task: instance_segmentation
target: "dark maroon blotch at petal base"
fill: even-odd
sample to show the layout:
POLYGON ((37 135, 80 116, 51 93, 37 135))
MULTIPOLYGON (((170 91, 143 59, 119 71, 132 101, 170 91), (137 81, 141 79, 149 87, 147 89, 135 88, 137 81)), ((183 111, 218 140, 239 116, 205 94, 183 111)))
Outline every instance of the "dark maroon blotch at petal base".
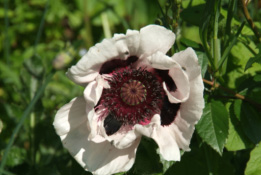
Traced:
POLYGON ((156 71, 161 78, 166 84, 169 91, 175 91, 177 88, 175 82, 173 80, 168 74, 169 71, 167 70, 162 70, 156 69, 156 71))
POLYGON ((104 123, 104 127, 107 135, 109 136, 115 133, 119 130, 123 123, 124 122, 118 121, 111 113, 105 118, 104 123))
POLYGON ((127 58, 127 60, 118 59, 114 59, 106 62, 101 66, 99 73, 102 74, 108 74, 116 70, 116 69, 126 67, 130 65, 138 60, 138 57, 134 56, 131 56, 127 58))
POLYGON ((176 116, 178 111, 180 108, 180 103, 176 104, 174 103, 170 103, 167 96, 165 96, 163 101, 163 105, 162 106, 160 115, 161 119, 161 125, 166 126, 170 125, 173 121, 174 122, 176 116))

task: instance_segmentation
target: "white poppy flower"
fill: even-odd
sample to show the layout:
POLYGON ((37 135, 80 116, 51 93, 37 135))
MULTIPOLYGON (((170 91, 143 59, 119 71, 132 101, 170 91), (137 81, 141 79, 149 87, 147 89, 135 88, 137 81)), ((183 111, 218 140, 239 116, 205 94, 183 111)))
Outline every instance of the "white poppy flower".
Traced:
POLYGON ((110 39, 105 39, 91 48, 79 61, 76 65, 71 67, 67 73, 68 77, 76 83, 85 86, 83 97, 77 97, 60 109, 55 116, 54 125, 57 133, 61 138, 64 147, 68 149, 72 156, 87 170, 93 172, 93 174, 111 174, 129 170, 133 165, 137 148, 141 139, 142 134, 155 140, 164 159, 175 161, 180 161, 180 148, 188 152, 191 138, 194 131, 194 126, 200 118, 204 107, 203 92, 203 85, 200 67, 198 64, 198 59, 193 49, 189 48, 185 50, 175 54, 171 57, 165 55, 174 43, 175 38, 175 34, 163 27, 155 25, 150 25, 143 28, 139 31, 133 30, 128 30, 126 34, 116 34, 110 39))

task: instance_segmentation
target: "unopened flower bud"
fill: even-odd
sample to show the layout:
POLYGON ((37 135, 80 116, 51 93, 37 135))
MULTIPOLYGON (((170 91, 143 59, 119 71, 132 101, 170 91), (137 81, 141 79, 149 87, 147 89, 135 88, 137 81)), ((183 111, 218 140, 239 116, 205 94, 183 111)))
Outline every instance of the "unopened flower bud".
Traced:
POLYGON ((62 53, 59 53, 53 61, 53 63, 52 63, 54 68, 59 70, 64 68, 71 62, 72 58, 70 55, 64 52, 60 52, 62 53))

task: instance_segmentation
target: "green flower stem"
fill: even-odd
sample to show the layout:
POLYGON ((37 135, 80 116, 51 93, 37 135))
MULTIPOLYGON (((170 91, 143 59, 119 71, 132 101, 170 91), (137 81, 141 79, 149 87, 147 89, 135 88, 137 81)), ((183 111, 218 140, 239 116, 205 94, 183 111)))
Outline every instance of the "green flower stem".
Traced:
POLYGON ((220 58, 220 42, 218 38, 218 26, 219 22, 218 19, 219 21, 220 9, 221 2, 222 1, 219 0, 215 1, 215 10, 214 21, 214 25, 213 42, 213 56, 215 68, 217 68, 218 62, 220 58))
MULTIPOLYGON (((213 73, 216 69, 215 64, 214 64, 212 55, 211 50, 212 47, 210 47, 207 40, 208 38, 208 31, 211 17, 209 12, 208 15, 204 17, 202 25, 200 28, 200 36, 202 44, 207 56, 209 62, 213 73)), ((209 2, 211 1, 207 1, 207 4, 211 3, 209 2)), ((207 9, 208 8, 204 9, 207 10, 207 9)), ((211 5, 206 5, 209 6, 211 5)))
POLYGON ((207 30, 205 30, 204 32, 203 30, 202 39, 202 43, 207 56, 209 62, 211 66, 214 71, 216 70, 215 64, 214 64, 212 55, 210 51, 210 48, 207 42, 207 30))
POLYGON ((89 14, 88 13, 88 8, 87 10, 88 4, 87 6, 87 1, 83 1, 84 13, 83 11, 84 15, 84 25, 86 33, 84 39, 84 40, 86 44, 86 48, 89 49, 92 45, 93 47, 93 38, 92 29, 91 25, 92 26, 89 14))
POLYGON ((35 164, 35 150, 36 152, 35 145, 35 114, 33 111, 30 115, 30 154, 31 162, 34 167, 35 164))
MULTIPOLYGON (((30 156, 33 167, 35 164, 35 132, 34 134, 35 130, 35 114, 33 111, 30 116, 30 156)), ((38 82, 34 77, 31 77, 30 94, 31 99, 30 99, 31 101, 34 97, 34 94, 36 94, 38 82)))
POLYGON ((10 63, 9 57, 10 47, 9 36, 8 32, 9 24, 8 11, 9 7, 8 4, 8 0, 5 0, 4 3, 4 11, 5 25, 5 29, 4 33, 5 31, 4 40, 4 56, 6 60, 7 65, 11 64, 10 63))
POLYGON ((220 59, 220 39, 216 38, 214 38, 213 43, 213 49, 214 57, 213 55, 215 67, 217 68, 218 67, 218 63, 220 59))
POLYGON ((50 73, 46 78, 43 83, 41 87, 39 88, 34 97, 24 112, 19 122, 14 130, 12 135, 6 148, 4 152, 4 154, 1 161, 0 170, 0 175, 4 172, 4 169, 8 155, 9 152, 12 145, 13 145, 14 141, 17 136, 19 132, 19 131, 23 125, 24 122, 27 117, 29 116, 35 105, 38 101, 44 92, 45 89, 47 85, 51 80, 53 75, 53 73, 50 73))
POLYGON ((157 3, 163 16, 163 24, 165 27, 170 29, 170 26, 167 21, 168 17, 167 16, 164 12, 159 1, 160 0, 157 0, 157 3))
POLYGON ((34 57, 36 54, 36 48, 38 47, 36 47, 38 44, 40 40, 41 36, 42 35, 45 21, 45 18, 49 9, 49 1, 51 0, 48 0, 45 6, 44 14, 43 14, 40 24, 37 34, 34 46, 34 57))
POLYGON ((172 27, 175 33, 177 33, 178 24, 180 16, 180 12, 181 4, 182 3, 181 0, 174 0, 173 11, 173 19, 175 19, 175 21, 174 21, 175 23, 173 23, 172 27))
POLYGON ((112 36, 109 24, 108 16, 107 15, 104 11, 101 15, 102 21, 102 25, 105 37, 106 38, 111 38, 112 36))
POLYGON ((226 31, 226 36, 229 37, 231 33, 231 24, 235 10, 237 2, 237 0, 230 0, 229 3, 228 11, 227 16, 225 31, 226 31))
POLYGON ((226 58, 228 58, 228 54, 229 54, 232 48, 236 42, 238 37, 240 34, 245 24, 245 22, 243 22, 239 28, 236 34, 233 38, 231 42, 229 44, 225 49, 220 61, 219 62, 217 67, 219 71, 221 68, 221 67, 223 64, 226 58))

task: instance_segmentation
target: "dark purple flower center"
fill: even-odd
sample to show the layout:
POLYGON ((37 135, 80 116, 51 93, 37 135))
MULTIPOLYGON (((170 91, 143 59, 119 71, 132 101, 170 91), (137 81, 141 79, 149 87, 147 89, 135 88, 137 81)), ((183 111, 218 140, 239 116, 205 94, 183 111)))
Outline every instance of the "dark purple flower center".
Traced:
POLYGON ((107 62, 101 67, 100 74, 106 73, 112 76, 107 80, 110 86, 108 89, 104 89, 100 100, 97 106, 96 110, 102 109, 103 113, 100 117, 105 117, 104 121, 104 125, 107 135, 112 135, 120 129, 122 125, 131 125, 140 124, 144 125, 149 124, 152 117, 156 114, 160 114, 161 118, 161 125, 165 126, 169 125, 173 122, 181 104, 174 104, 170 103, 163 89, 162 84, 163 80, 167 85, 169 90, 174 92, 177 88, 175 83, 169 75, 167 70, 152 70, 152 72, 142 68, 136 69, 131 68, 131 64, 137 60, 137 57, 133 56, 124 61, 116 59, 107 62))
POLYGON ((142 124, 146 124, 151 118, 154 114, 159 113, 162 106, 163 93, 163 89, 159 78, 148 71, 144 69, 132 69, 128 67, 124 67, 126 68, 121 68, 111 74, 112 76, 108 81, 111 88, 104 89, 102 95, 100 103, 103 106, 108 110, 107 112, 114 118, 121 123, 125 124, 129 124, 133 125, 138 123, 142 124))

